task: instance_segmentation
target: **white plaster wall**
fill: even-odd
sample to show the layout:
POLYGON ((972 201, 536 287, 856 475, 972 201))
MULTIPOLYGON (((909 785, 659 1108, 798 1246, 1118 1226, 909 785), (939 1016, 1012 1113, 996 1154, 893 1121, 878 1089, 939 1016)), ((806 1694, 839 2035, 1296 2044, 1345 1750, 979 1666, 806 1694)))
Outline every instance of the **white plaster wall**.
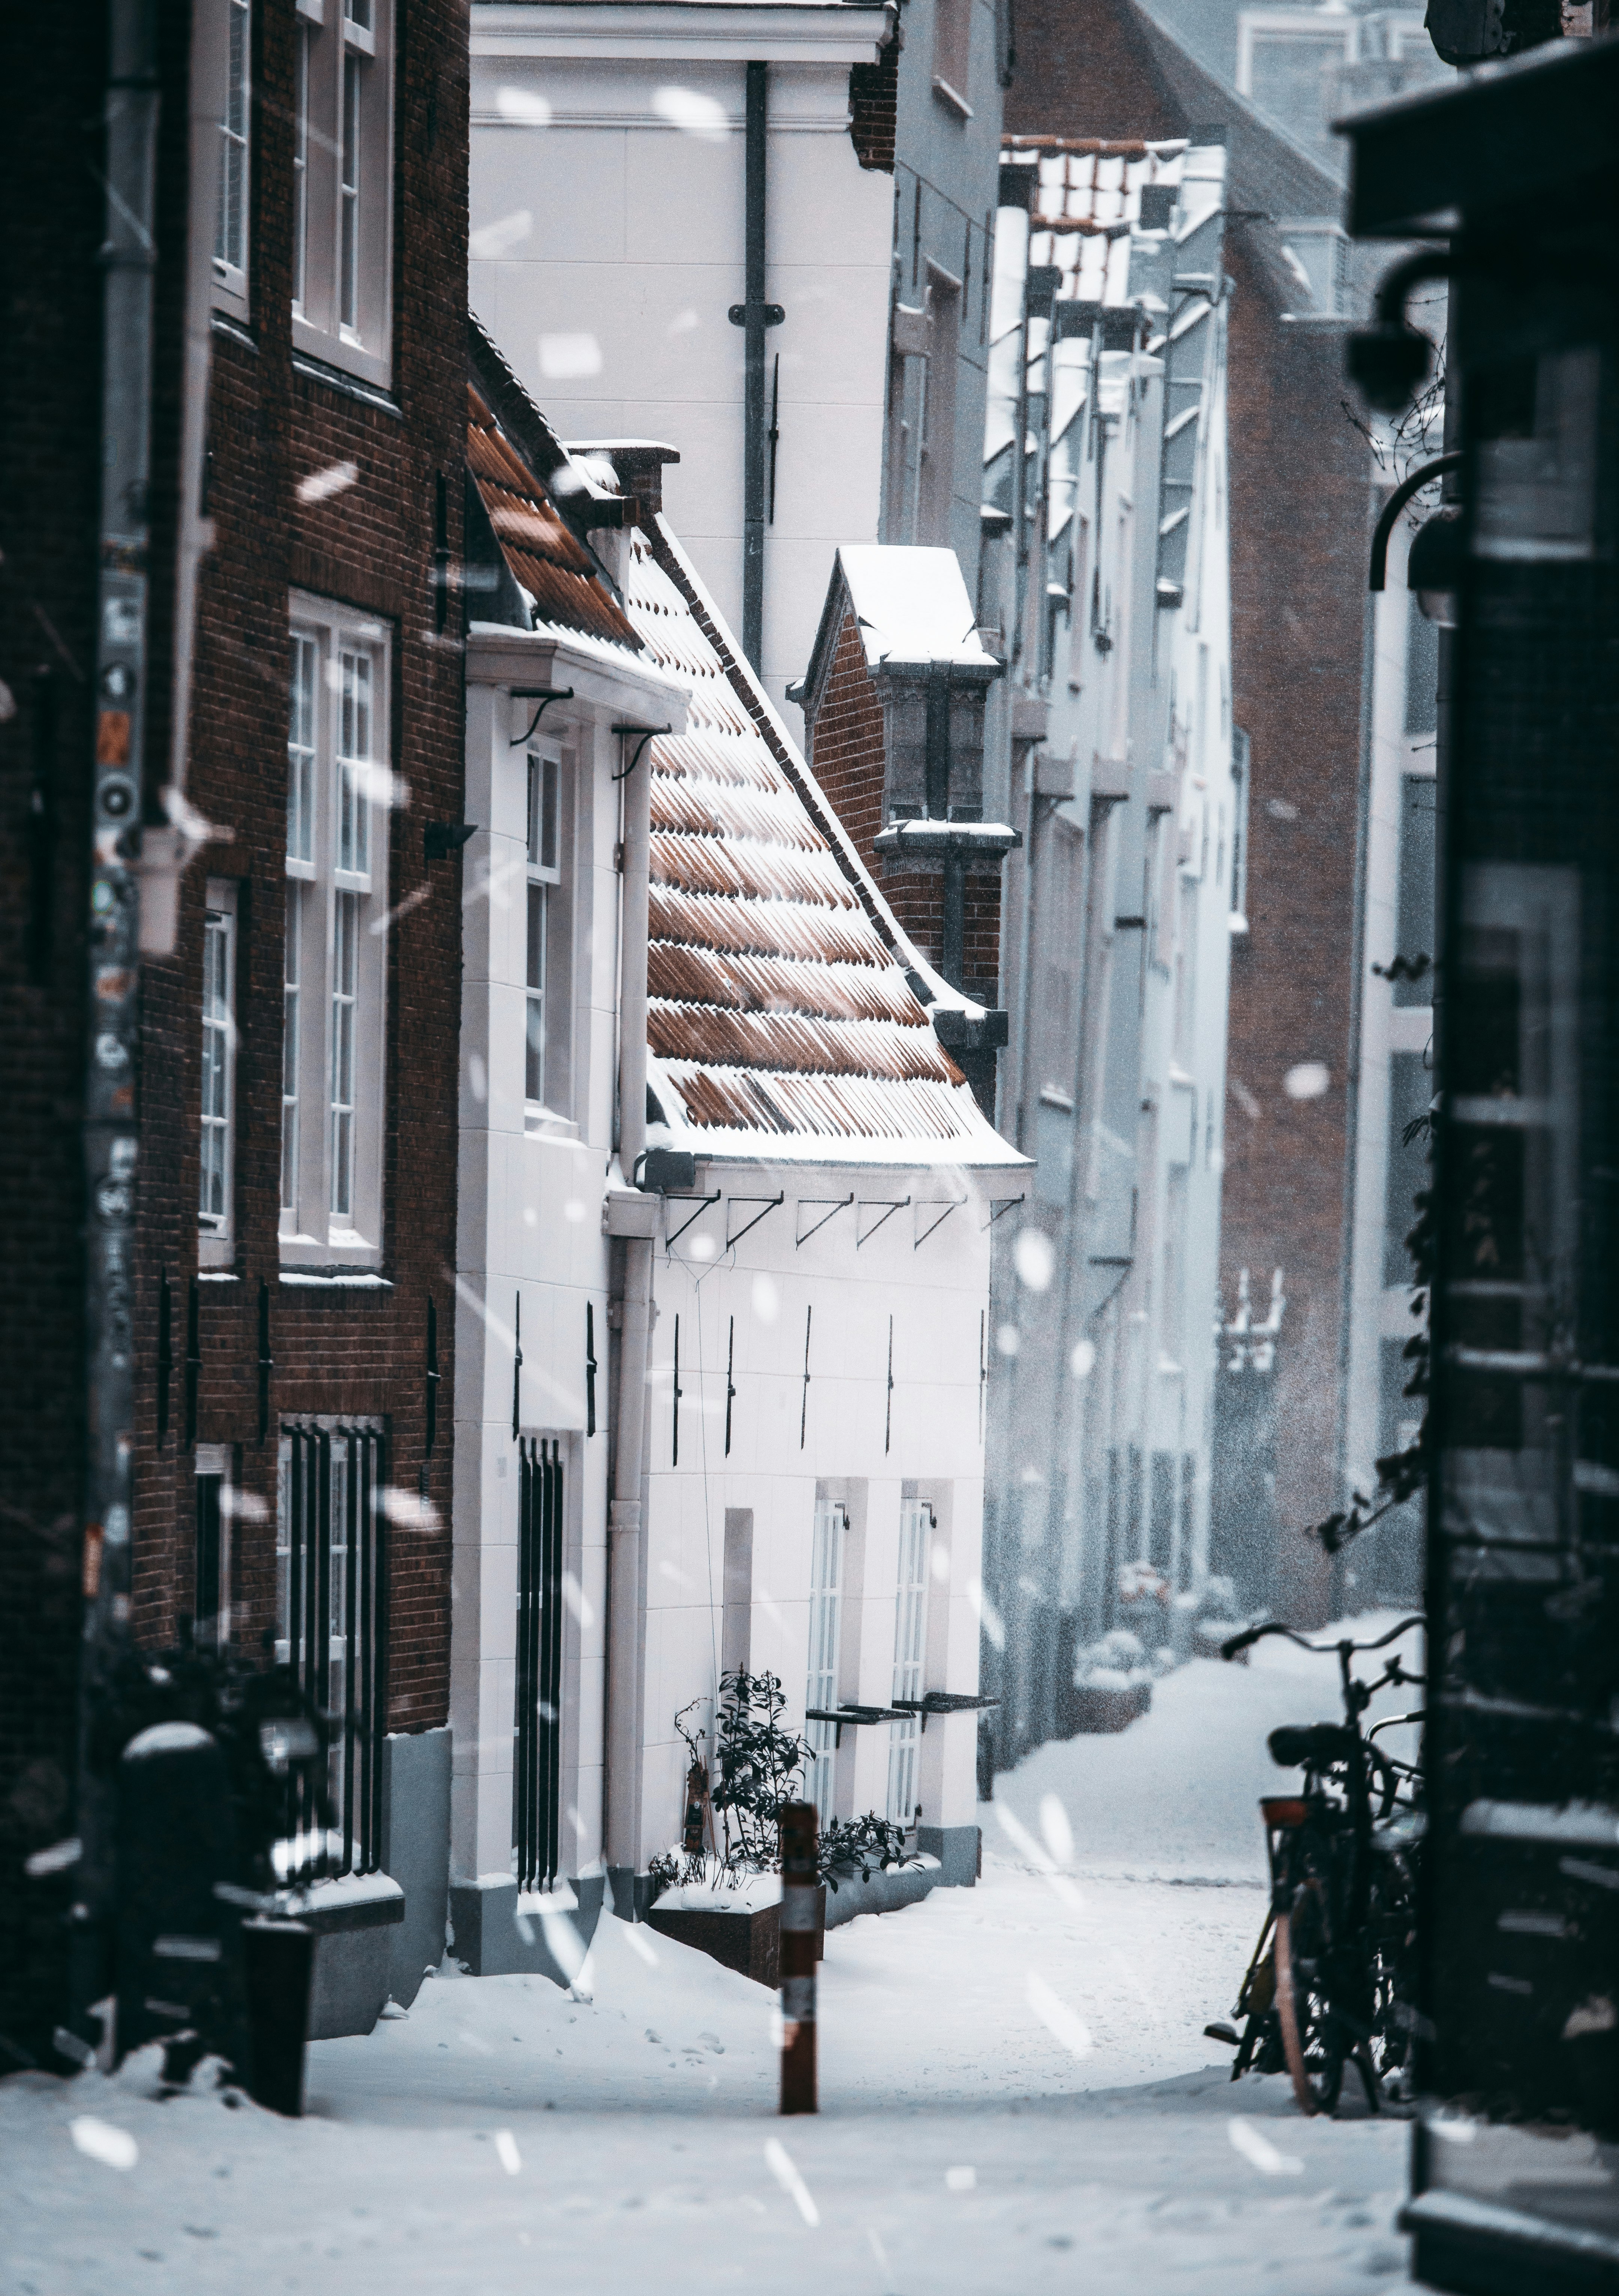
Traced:
MULTIPOLYGON (((744 63, 738 37, 705 57, 700 29, 684 52, 536 57, 522 10, 481 10, 473 33, 470 300, 563 438, 645 437, 673 444, 683 459, 665 472, 665 507, 727 621, 741 627, 744 335, 726 314, 744 296, 744 63), (682 133, 658 115, 659 94, 674 86, 709 101, 724 117, 710 135, 682 133), (594 340, 595 372, 560 372, 557 337, 594 340), (549 126, 524 124, 525 109, 549 108, 549 126)), ((770 66, 767 293, 787 315, 768 338, 768 378, 780 360, 776 515, 766 541, 764 678, 797 734, 801 728, 784 690, 805 668, 836 545, 877 537, 892 220, 892 178, 860 169, 847 133, 849 55, 833 62, 780 56, 770 66)), ((618 46, 631 49, 637 34, 628 22, 618 46)))
POLYGON ((522 1431, 561 1436, 564 1472, 565 1585, 563 1782, 564 1865, 576 1874, 601 1853, 608 1399, 607 1246, 600 1223, 612 1112, 618 922, 616 743, 607 726, 618 711, 607 702, 549 709, 543 731, 563 755, 565 857, 571 858, 570 1087, 565 1115, 537 1130, 523 1103, 527 746, 513 747, 533 711, 502 689, 474 682, 467 698, 467 817, 480 824, 464 870, 457 1273, 452 1719, 456 1730, 451 1839, 456 1874, 504 1873, 510 1867, 519 1463, 513 1436, 514 1366, 521 1304, 522 1367, 517 1398, 522 1431), (586 1303, 595 1309, 597 1434, 586 1435, 586 1303))
POLYGON ((1397 948, 1402 781, 1407 774, 1433 775, 1436 752, 1432 733, 1413 736, 1404 731, 1409 602, 1404 574, 1411 527, 1402 520, 1390 546, 1386 589, 1374 600, 1374 648, 1371 696, 1371 782, 1367 831, 1363 964, 1351 1274, 1349 1371, 1345 1403, 1345 1466, 1350 1487, 1369 1493, 1376 1480, 1375 1460, 1382 1449, 1380 1341, 1408 1339, 1418 1327, 1409 1313, 1410 1284, 1385 1285, 1391 1110, 1391 1061, 1397 1052, 1425 1052, 1434 1026, 1431 1005, 1395 1007, 1392 984, 1372 970, 1389 966, 1397 948))
MULTIPOLYGON (((671 1718, 692 1698, 711 1698, 718 1675, 725 1510, 753 1510, 752 1668, 778 1673, 787 1694, 787 1726, 802 1728, 808 1653, 811 1546, 818 1487, 846 1498, 864 1551, 859 1590, 846 1590, 840 1696, 846 1701, 884 1704, 892 1692, 900 1507, 908 1488, 933 1500, 940 1523, 930 1592, 925 1688, 976 1691, 982 1489, 979 1373, 990 1272, 986 1210, 969 1200, 918 1246, 916 1234, 934 1215, 913 1202, 857 1246, 855 1208, 842 1210, 801 1248, 794 1236, 820 1215, 807 1200, 858 1194, 862 1229, 875 1218, 875 1201, 969 1196, 964 1175, 760 1168, 744 1175, 714 1164, 699 1181, 704 1192, 786 1199, 727 1255, 724 1244, 761 1206, 725 1201, 705 1210, 672 1248, 656 1249, 650 1432, 643 1849, 652 1856, 677 1837, 686 1758, 671 1718), (673 1462, 674 1324, 680 1319, 680 1445, 673 1462), (735 1319, 731 1451, 724 1453, 727 1352, 735 1319), (892 1417, 885 1447, 889 1318, 893 1317, 892 1417), (808 1410, 803 1388, 806 1311, 811 1319, 808 1410)), ((918 1778, 927 1825, 971 1824, 974 1807, 975 1718, 970 1714, 929 1723, 918 1778)), ((840 1815, 886 1809, 890 1729, 883 1726, 846 1731, 836 1780, 840 1815)), ((666 1225, 676 1227, 692 1208, 671 1200, 666 1225)))

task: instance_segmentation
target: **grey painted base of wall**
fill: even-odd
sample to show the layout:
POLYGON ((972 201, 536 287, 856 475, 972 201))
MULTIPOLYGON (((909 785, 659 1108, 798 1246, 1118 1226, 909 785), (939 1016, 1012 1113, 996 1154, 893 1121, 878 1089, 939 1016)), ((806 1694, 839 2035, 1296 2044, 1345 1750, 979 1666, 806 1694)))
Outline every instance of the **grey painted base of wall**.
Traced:
MULTIPOLYGON (((502 1879, 450 1882, 448 1893, 455 1955, 474 1976, 542 1973, 565 1990, 571 1981, 547 1946, 545 1922, 534 1915, 518 1914, 518 1882, 502 1879)), ((569 1882, 578 1907, 563 1914, 588 1948, 601 1913, 604 1891, 604 1878, 598 1875, 569 1882)))
POLYGON ((405 1921, 392 1930, 388 1991, 400 2006, 410 2006, 428 1969, 437 1967, 444 1954, 448 1910, 452 1748, 452 1731, 447 1726, 418 1734, 390 1735, 384 1740, 381 1855, 383 1870, 399 1882, 405 1892, 405 1921))
POLYGON ((982 1834, 977 1824, 942 1828, 921 1826, 917 1831, 918 1850, 940 1859, 937 1887, 973 1887, 980 1874, 982 1834))
POLYGON ((389 1996, 393 1926, 354 1931, 319 1937, 316 1944, 308 2038, 315 2040, 367 2035, 373 2030, 389 1996))
POLYGON ((621 1867, 608 1869, 607 1882, 612 1908, 620 1918, 634 1923, 644 1921, 653 1902, 651 1876, 621 1867))
POLYGON ((389 1996, 393 1943, 404 1923, 404 1899, 396 1895, 349 1906, 316 1905, 300 1909, 296 1918, 316 1934, 308 2034, 310 2041, 370 2034, 389 1996))

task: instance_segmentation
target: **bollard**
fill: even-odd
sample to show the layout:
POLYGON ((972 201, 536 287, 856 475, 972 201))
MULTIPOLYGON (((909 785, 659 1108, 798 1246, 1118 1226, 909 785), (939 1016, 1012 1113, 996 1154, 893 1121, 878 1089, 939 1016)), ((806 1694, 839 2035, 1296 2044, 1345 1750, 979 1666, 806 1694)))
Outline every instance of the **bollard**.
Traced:
POLYGON ((780 1812, 782 1890, 778 1970, 782 2022, 780 2112, 784 2115, 817 2112, 816 2013, 816 1944, 818 1876, 817 1811, 811 1804, 788 1804, 780 1812))

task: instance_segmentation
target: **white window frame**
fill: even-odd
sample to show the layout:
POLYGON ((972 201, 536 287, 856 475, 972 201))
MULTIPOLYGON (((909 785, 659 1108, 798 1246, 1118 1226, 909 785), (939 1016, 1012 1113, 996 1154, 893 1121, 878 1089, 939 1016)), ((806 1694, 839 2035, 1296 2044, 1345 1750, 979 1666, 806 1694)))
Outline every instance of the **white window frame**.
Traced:
POLYGON ((1232 931, 1240 934, 1248 931, 1246 904, 1251 763, 1251 744, 1248 735, 1241 728, 1232 728, 1231 769, 1232 812, 1230 850, 1231 877, 1229 903, 1232 931))
POLYGON ((391 289, 394 0, 297 0, 299 52, 293 124, 294 217, 292 330, 294 348, 384 388, 391 381, 391 289))
POLYGON ((933 50, 931 85, 934 96, 963 123, 973 119, 974 113, 969 98, 973 21, 975 0, 934 0, 933 50))
POLYGON ((284 958, 281 1261, 284 1267, 375 1268, 383 1256, 382 1176, 387 1103, 386 927, 388 889, 391 634, 384 623, 297 592, 292 594, 288 759, 287 939, 284 958), (367 707, 359 709, 357 666, 367 666, 367 707))
MULTIPOLYGON (((933 1503, 916 1496, 901 1501, 896 1590, 892 1699, 922 1699, 927 1645, 927 1603, 933 1544, 938 1523, 933 1503)), ((887 1816, 908 1830, 916 1823, 919 1717, 911 1714, 890 1726, 887 1816)))
MULTIPOLYGON (((841 1660, 842 1598, 849 1511, 842 1500, 818 1498, 815 1505, 810 1593, 806 1706, 833 1710, 838 1705, 841 1660)), ((826 1722, 806 1722, 805 1737, 811 1752, 806 1767, 805 1793, 815 1804, 822 1824, 834 1815, 837 1725, 826 1722)))
POLYGON ((206 884, 201 1006, 201 1069, 199 1093, 199 1267, 229 1267, 234 1254, 234 1160, 239 992, 238 887, 232 881, 210 879, 206 884), (218 1209, 205 1204, 210 1170, 218 1177, 218 1209), (216 980, 223 995, 213 998, 216 980))
POLYGON ((527 1111, 558 1113, 554 1102, 563 1048, 555 1043, 559 1018, 551 939, 562 922, 559 894, 553 890, 562 885, 563 819, 563 760, 558 748, 544 743, 530 750, 526 755, 525 825, 526 885, 523 925, 524 1049, 524 1100, 527 1111))
POLYGON ((193 65, 199 95, 218 121, 213 175, 214 208, 208 219, 212 306, 246 322, 251 316, 250 289, 253 176, 253 127, 256 91, 252 80, 253 0, 205 0, 195 12, 193 65), (235 235, 227 236, 226 222, 233 153, 240 168, 235 235))
MULTIPOLYGON (((236 1512, 234 1446, 198 1444, 193 1456, 193 1514, 200 1494, 196 1487, 205 1479, 216 1479, 219 1481, 218 1603, 213 1631, 209 1634, 200 1615, 196 1620, 198 1644, 204 1648, 226 1649, 230 1642, 232 1526, 236 1512)), ((193 1601, 196 1557, 193 1543, 193 1601)))

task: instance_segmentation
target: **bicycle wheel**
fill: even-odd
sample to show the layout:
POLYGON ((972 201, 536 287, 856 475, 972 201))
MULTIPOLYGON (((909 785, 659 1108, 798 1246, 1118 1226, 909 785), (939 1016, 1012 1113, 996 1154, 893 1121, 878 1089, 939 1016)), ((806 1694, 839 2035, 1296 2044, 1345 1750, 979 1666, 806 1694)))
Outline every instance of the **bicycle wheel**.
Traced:
POLYGON ((1341 2090, 1344 2062, 1343 2038, 1322 1985, 1322 1967, 1331 1943, 1325 1886, 1319 1875, 1311 1874, 1297 1886, 1290 1911, 1278 1914, 1276 1924, 1276 2004, 1285 2057, 1299 2107, 1307 2115, 1334 2111, 1341 2090))

